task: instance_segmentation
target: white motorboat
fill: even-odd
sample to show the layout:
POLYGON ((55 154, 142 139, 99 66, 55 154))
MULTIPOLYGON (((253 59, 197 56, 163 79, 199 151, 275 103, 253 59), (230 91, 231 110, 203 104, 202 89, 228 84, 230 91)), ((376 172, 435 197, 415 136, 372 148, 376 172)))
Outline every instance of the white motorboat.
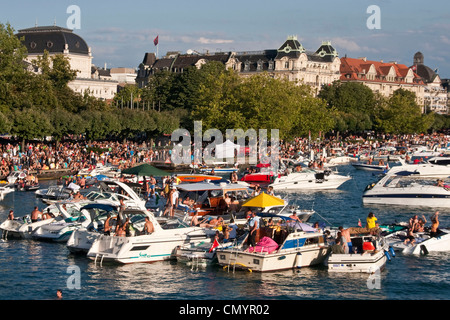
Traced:
POLYGON ((226 249, 217 249, 218 264, 229 270, 239 269, 262 272, 305 267, 322 264, 329 250, 329 245, 325 242, 323 232, 315 229, 305 224, 299 223, 292 224, 292 222, 286 224, 278 230, 274 229, 273 232, 261 237, 261 240, 257 243, 255 247, 233 247, 226 249))
MULTIPOLYGON (((103 211, 101 214, 97 214, 90 224, 88 226, 84 226, 77 229, 72 232, 68 240, 66 245, 70 252, 75 253, 87 253, 91 247, 93 243, 100 235, 104 233, 104 226, 108 213, 111 217, 111 225, 114 230, 117 219, 118 212, 115 206, 104 205, 100 205, 93 203, 83 208, 96 209, 103 211)), ((137 221, 133 221, 134 228, 137 228, 139 224, 137 221)), ((131 209, 124 210, 124 215, 126 215, 127 210, 131 209)), ((143 222, 142 225, 143 228, 143 222)))
POLYGON ((387 261, 391 259, 391 255, 393 254, 383 237, 368 235, 351 236, 352 246, 349 253, 336 253, 330 252, 324 263, 327 267, 329 272, 369 273, 371 274, 384 269, 387 261), (366 244, 369 244, 369 248, 374 250, 366 250, 366 244))
POLYGON ((102 235, 95 240, 87 254, 90 259, 103 263, 103 261, 115 262, 123 264, 134 263, 151 262, 164 260, 175 259, 174 253, 177 246, 205 241, 212 236, 212 232, 208 229, 197 227, 192 227, 178 219, 169 220, 161 226, 152 213, 147 210, 135 210, 132 215, 147 216, 153 224, 155 231, 150 234, 138 234, 134 236, 125 237, 102 235))
POLYGON ((96 176, 102 175, 111 178, 118 178, 121 174, 121 170, 117 168, 119 167, 113 166, 107 166, 99 164, 98 164, 93 168, 84 168, 80 170, 77 174, 81 176, 95 177, 96 176))
POLYGON ((364 204, 399 205, 412 206, 441 207, 450 207, 450 189, 446 187, 442 187, 431 184, 426 184, 426 181, 415 179, 411 179, 407 176, 399 175, 386 175, 376 183, 373 183, 367 186, 362 197, 364 204))
POLYGON ((220 242, 215 243, 212 238, 204 242, 187 244, 187 245, 178 246, 175 251, 175 256, 178 262, 183 263, 194 268, 205 267, 217 264, 217 249, 229 248, 233 246, 240 246, 246 238, 246 235, 241 237, 241 239, 224 243, 220 242))
POLYGON ((28 175, 28 172, 25 170, 18 170, 16 171, 12 171, 6 178, 6 179, 8 182, 8 184, 15 184, 18 180, 22 179, 26 179, 28 175))
POLYGON ((6 220, 0 225, 0 229, 2 232, 2 239, 31 239, 34 230, 42 226, 52 223, 61 221, 70 218, 74 215, 78 214, 79 210, 82 205, 82 202, 70 202, 66 203, 62 203, 60 208, 54 204, 49 206, 42 211, 49 212, 54 218, 42 219, 42 216, 35 222, 31 222, 31 213, 22 217, 18 217, 13 220, 6 220))
POLYGON ((324 166, 327 167, 331 167, 339 165, 345 165, 350 163, 354 160, 351 157, 347 156, 343 155, 345 156, 339 156, 331 157, 327 158, 326 162, 324 162, 324 166))
MULTIPOLYGON (((80 208, 80 211, 72 213, 70 217, 63 220, 56 221, 37 227, 31 234, 32 239, 43 241, 66 242, 74 231, 83 227, 87 228, 95 224, 100 224, 106 219, 106 215, 113 207, 107 204, 100 204, 90 203, 80 208)), ((64 209, 61 204, 56 205, 62 212, 64 209)))
POLYGON ((358 170, 371 171, 376 171, 381 172, 388 171, 389 169, 389 165, 381 164, 376 164, 364 162, 352 162, 351 164, 354 168, 358 170))
POLYGON ((61 185, 56 185, 54 186, 50 186, 46 189, 41 189, 36 191, 35 194, 36 198, 41 199, 41 201, 45 203, 50 204, 54 203, 58 201, 62 201, 71 199, 73 195, 74 189, 72 188, 65 187, 61 185))
POLYGON ((450 251, 450 229, 446 228, 438 229, 438 232, 436 236, 431 236, 429 228, 425 228, 424 232, 418 232, 414 233, 414 241, 411 245, 411 241, 406 241, 408 228, 405 225, 403 228, 386 236, 386 240, 393 249, 399 251, 404 254, 427 254, 430 252, 446 252, 450 251))
POLYGON ((440 178, 445 178, 450 176, 450 165, 447 165, 446 161, 441 160, 438 158, 432 158, 424 163, 412 164, 405 163, 402 159, 401 165, 397 166, 393 166, 386 174, 391 175, 391 174, 404 175, 408 175, 413 174, 421 177, 440 178))
POLYGON ((336 189, 352 177, 338 174, 331 170, 319 171, 304 169, 303 171, 291 173, 285 176, 277 177, 273 183, 269 185, 276 191, 283 190, 327 190, 336 189))
POLYGON ((3 200, 5 195, 11 193, 15 191, 15 188, 9 184, 3 184, 5 185, 0 185, 0 201, 3 200))

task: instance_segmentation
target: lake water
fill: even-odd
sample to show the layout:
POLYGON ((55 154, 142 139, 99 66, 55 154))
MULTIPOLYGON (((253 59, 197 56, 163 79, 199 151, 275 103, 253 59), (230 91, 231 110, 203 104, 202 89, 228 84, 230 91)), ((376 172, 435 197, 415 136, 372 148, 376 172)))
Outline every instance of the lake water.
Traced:
MULTIPOLYGON (((164 301, 243 300, 284 300, 446 300, 450 298, 450 278, 449 253, 431 253, 425 256, 411 256, 399 254, 389 262, 376 281, 367 274, 331 274, 323 266, 260 274, 243 271, 229 272, 219 267, 212 267, 196 270, 175 261, 158 262, 150 264, 112 265, 98 265, 84 257, 71 255, 64 244, 49 243, 21 240, 0 241, 0 300, 54 300, 56 291, 59 287, 64 293, 64 300, 139 300, 148 299, 164 301), (77 282, 72 280, 74 274, 79 275, 77 282)), ((356 170, 350 166, 341 166, 338 171, 350 174, 353 178, 335 191, 309 192, 298 192, 289 194, 302 208, 315 210, 318 214, 312 217, 310 222, 325 221, 334 226, 356 226, 359 218, 363 224, 369 212, 373 211, 381 224, 407 220, 414 214, 425 215, 428 221, 434 208, 383 207, 363 206, 361 196, 366 185, 378 179, 372 173, 356 170)), ((45 207, 32 193, 15 192, 7 195, 0 205, 0 220, 4 221, 10 208, 14 209, 17 217, 31 212, 34 206, 45 207)), ((441 208, 441 226, 449 226, 449 212, 441 208)), ((54 181, 45 181, 40 184, 43 189, 54 181)))

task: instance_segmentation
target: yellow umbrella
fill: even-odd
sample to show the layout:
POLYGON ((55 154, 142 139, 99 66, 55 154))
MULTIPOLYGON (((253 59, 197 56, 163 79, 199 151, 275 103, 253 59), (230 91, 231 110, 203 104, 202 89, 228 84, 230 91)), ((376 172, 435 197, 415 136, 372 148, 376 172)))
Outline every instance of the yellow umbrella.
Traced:
POLYGON ((257 196, 253 197, 243 204, 241 205, 244 207, 259 207, 263 208, 272 206, 283 205, 285 203, 283 199, 273 196, 270 195, 263 192, 257 196))

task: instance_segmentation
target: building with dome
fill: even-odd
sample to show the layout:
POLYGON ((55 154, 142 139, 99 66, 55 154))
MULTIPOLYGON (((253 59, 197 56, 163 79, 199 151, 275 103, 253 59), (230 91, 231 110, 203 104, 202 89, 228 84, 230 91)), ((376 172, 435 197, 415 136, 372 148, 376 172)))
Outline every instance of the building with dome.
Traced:
POLYGON ((417 52, 413 58, 413 64, 410 68, 421 78, 425 85, 424 92, 424 106, 430 110, 437 113, 448 114, 448 96, 447 89, 443 87, 443 82, 440 77, 436 70, 434 70, 424 64, 424 56, 421 52, 417 52))
POLYGON ((27 62, 32 63, 38 56, 42 56, 45 50, 51 55, 62 54, 68 58, 72 70, 77 70, 77 78, 69 83, 69 87, 76 92, 83 94, 87 92, 97 98, 104 100, 108 100, 113 98, 117 91, 118 82, 113 80, 106 70, 102 70, 96 67, 92 63, 93 57, 89 46, 79 35, 75 34, 72 30, 56 26, 36 26, 32 28, 19 30, 16 35, 21 41, 28 51, 27 62))

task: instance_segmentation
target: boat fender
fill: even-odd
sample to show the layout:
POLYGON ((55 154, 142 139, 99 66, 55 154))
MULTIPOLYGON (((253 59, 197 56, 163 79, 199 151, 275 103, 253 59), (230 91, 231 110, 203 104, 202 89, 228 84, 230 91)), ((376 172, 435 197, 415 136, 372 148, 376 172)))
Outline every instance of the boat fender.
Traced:
POLYGON ((421 253, 425 255, 427 255, 429 252, 425 245, 420 245, 421 253))
POLYGON ((301 268, 302 264, 302 259, 303 257, 301 253, 297 253, 295 260, 295 265, 297 268, 301 268))
POLYGON ((387 257, 388 261, 391 261, 391 258, 388 251, 385 251, 385 256, 387 257))
POLYGON ((389 251, 392 257, 395 257, 396 255, 394 249, 391 247, 389 247, 389 251))

